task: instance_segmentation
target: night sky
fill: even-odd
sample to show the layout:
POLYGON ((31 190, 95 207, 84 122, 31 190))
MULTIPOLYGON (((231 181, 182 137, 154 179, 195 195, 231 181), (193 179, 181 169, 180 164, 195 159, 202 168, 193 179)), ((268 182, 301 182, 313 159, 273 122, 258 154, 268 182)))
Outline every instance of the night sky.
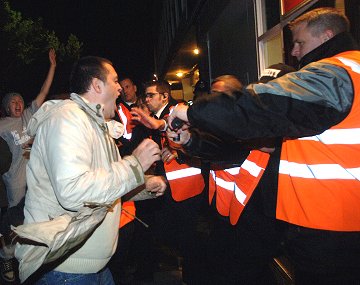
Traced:
POLYGON ((24 17, 28 17, 34 19, 41 17, 45 28, 49 30, 54 30, 56 34, 62 42, 66 42, 70 33, 76 35, 83 44, 83 51, 82 56, 87 55, 94 55, 104 57, 110 59, 113 63, 120 77, 126 74, 133 78, 136 82, 140 83, 150 79, 154 71, 153 54, 153 24, 153 4, 157 1, 149 0, 53 0, 49 1, 39 0, 12 0, 10 3, 13 10, 20 11, 24 17))

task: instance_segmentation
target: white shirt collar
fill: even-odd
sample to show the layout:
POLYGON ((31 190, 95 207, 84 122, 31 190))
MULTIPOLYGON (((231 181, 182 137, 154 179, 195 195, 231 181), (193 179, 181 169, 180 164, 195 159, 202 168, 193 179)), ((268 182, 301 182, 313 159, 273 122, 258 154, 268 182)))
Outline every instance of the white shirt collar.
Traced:
POLYGON ((156 113, 155 114, 159 119, 162 112, 168 104, 168 103, 165 105, 156 113))

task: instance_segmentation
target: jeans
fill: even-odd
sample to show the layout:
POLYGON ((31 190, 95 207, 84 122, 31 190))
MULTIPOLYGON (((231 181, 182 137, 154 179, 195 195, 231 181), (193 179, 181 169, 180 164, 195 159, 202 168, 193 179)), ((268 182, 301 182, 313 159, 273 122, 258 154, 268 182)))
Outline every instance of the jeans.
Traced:
POLYGON ((41 277, 35 284, 38 285, 59 285, 63 284, 70 285, 113 285, 115 284, 112 277, 110 270, 106 267, 97 273, 83 274, 66 273, 57 271, 52 271, 48 272, 41 277))

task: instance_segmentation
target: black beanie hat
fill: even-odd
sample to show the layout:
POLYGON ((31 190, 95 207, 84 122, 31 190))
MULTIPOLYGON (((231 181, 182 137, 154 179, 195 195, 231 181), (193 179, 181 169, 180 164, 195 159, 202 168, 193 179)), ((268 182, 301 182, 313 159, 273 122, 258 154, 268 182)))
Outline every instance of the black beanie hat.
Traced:
POLYGON ((278 64, 271 65, 268 67, 263 71, 259 80, 259 83, 267 83, 267 82, 282 76, 288 73, 296 71, 297 70, 293 67, 282 63, 278 63, 278 64))

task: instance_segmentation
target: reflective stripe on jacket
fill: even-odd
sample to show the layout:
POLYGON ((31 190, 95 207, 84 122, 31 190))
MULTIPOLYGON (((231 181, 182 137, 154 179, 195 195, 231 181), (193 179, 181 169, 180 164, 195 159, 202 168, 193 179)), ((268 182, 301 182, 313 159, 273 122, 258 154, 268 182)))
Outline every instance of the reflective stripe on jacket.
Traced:
POLYGON ((270 155, 267 153, 257 150, 252 150, 241 166, 222 170, 211 170, 209 180, 209 202, 210 204, 216 192, 216 208, 220 215, 230 217, 230 221, 232 225, 236 224, 246 204, 249 200, 261 177, 267 165, 270 155))
POLYGON ((166 173, 167 180, 169 181, 172 196, 175 201, 182 201, 198 195, 203 191, 204 187, 204 181, 201 173, 201 169, 196 167, 192 167, 184 163, 180 164, 174 159, 169 163, 164 163, 164 166, 166 173))
POLYGON ((117 110, 119 117, 121 120, 121 121, 125 127, 124 133, 123 136, 126 139, 130 140, 132 136, 132 129, 134 128, 134 124, 131 123, 131 118, 132 116, 130 112, 123 104, 124 103, 120 103, 118 106, 117 110))
POLYGON ((321 134, 310 137, 284 141, 282 148, 279 175, 279 187, 277 205, 277 218, 293 224, 311 228, 336 231, 360 231, 360 114, 360 51, 350 51, 339 54, 334 57, 320 61, 336 65, 345 68, 352 79, 354 91, 354 99, 350 112, 344 120, 321 134))

